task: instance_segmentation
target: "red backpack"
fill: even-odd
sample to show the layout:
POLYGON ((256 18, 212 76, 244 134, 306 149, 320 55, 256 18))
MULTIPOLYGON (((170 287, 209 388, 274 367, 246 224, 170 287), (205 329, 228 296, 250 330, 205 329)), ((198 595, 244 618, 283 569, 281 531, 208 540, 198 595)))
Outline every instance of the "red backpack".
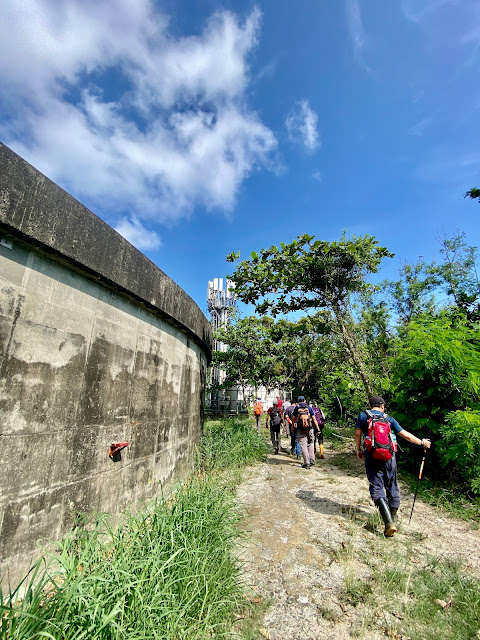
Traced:
POLYGON ((374 414, 370 411, 366 410, 365 412, 368 418, 368 433, 365 439, 365 445, 367 452, 369 452, 373 458, 382 461, 387 461, 391 459, 397 448, 393 436, 387 414, 374 414))

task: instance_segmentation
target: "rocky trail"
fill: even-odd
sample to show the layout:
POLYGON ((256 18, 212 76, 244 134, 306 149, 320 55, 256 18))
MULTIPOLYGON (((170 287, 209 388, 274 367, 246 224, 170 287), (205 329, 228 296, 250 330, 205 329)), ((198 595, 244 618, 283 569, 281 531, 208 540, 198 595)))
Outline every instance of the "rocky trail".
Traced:
POLYGON ((293 640, 342 639, 364 637, 373 640, 387 637, 389 610, 379 617, 375 629, 362 633, 364 610, 361 602, 351 603, 345 596, 345 579, 368 577, 372 570, 365 558, 368 554, 357 552, 369 548, 370 544, 384 545, 387 552, 392 549, 404 555, 406 563, 418 564, 428 557, 462 557, 466 573, 480 575, 480 557, 479 532, 471 523, 454 519, 417 499, 411 524, 408 523, 413 497, 403 489, 397 535, 392 539, 384 540, 382 524, 370 499, 362 461, 356 460, 352 447, 333 451, 326 446, 325 457, 309 470, 302 469, 299 462, 288 454, 289 442, 284 438, 282 451, 277 455, 269 454, 266 461, 248 470, 247 476, 238 489, 238 500, 247 509, 246 525, 249 535, 242 552, 246 570, 246 580, 258 597, 269 603, 261 623, 261 635, 270 640, 293 640), (351 459, 346 469, 334 463, 347 456, 351 459))

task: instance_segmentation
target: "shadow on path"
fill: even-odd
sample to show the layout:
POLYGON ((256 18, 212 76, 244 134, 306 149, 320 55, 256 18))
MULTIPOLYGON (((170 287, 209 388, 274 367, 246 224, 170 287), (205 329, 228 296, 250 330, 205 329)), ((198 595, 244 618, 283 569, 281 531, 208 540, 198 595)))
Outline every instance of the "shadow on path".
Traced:
POLYGON ((296 497, 303 501, 308 507, 317 512, 327 515, 336 515, 352 521, 359 519, 363 520, 372 516, 371 512, 361 507, 346 503, 341 503, 326 497, 319 496, 313 491, 301 489, 296 493, 296 497))

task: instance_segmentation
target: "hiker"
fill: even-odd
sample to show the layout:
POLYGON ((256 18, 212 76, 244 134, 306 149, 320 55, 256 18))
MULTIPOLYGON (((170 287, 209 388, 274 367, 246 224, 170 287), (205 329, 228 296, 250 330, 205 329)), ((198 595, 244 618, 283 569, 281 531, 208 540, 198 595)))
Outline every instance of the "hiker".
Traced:
POLYGON ((385 413, 385 400, 380 396, 371 396, 370 401, 370 411, 362 411, 357 419, 355 427, 355 437, 357 457, 365 460, 366 473, 369 481, 369 489, 372 500, 379 510, 385 525, 384 535, 391 538, 396 532, 395 521, 400 503, 400 495, 397 480, 397 468, 395 455, 396 447, 396 434, 412 443, 430 449, 431 441, 427 438, 419 438, 402 428, 396 420, 385 413), (372 445, 372 432, 378 443, 372 445), (360 446, 363 433, 365 450, 360 446), (392 444, 382 444, 384 439, 392 444))
POLYGON ((291 406, 291 403, 289 398, 288 398, 283 402, 282 407, 282 409, 284 417, 284 426, 283 431, 287 438, 291 437, 290 436, 290 432, 289 423, 286 418, 286 412, 287 408, 291 406))
POLYGON ((257 398, 256 402, 254 404, 253 410, 256 420, 256 425, 257 433, 260 434, 260 428, 261 416, 262 416, 264 412, 263 408, 263 404, 260 398, 257 398))
MULTIPOLYGON (((319 446, 319 457, 324 460, 324 442, 323 431, 325 423, 325 416, 322 410, 315 401, 312 401, 312 408, 317 422, 318 428, 315 432, 315 438, 314 444, 315 446, 317 439, 319 446)), ((314 447, 315 451, 316 454, 316 448, 314 447)))
POLYGON ((302 468, 308 469, 315 464, 314 443, 314 429, 318 429, 317 422, 312 408, 305 401, 305 396, 298 396, 298 404, 295 408, 292 414, 293 422, 297 432, 297 441, 299 442, 303 459, 302 468))
POLYGON ((297 403, 293 398, 291 404, 285 409, 284 416, 285 422, 287 426, 287 437, 289 437, 291 442, 290 453, 292 455, 296 454, 298 459, 301 454, 300 446, 296 438, 296 431, 294 427, 293 422, 292 415, 297 403))
POLYGON ((270 426, 270 431, 271 439, 274 450, 274 454, 278 454, 281 446, 281 428, 283 424, 283 416, 281 408, 274 402, 273 406, 268 409, 266 419, 266 427, 270 426))

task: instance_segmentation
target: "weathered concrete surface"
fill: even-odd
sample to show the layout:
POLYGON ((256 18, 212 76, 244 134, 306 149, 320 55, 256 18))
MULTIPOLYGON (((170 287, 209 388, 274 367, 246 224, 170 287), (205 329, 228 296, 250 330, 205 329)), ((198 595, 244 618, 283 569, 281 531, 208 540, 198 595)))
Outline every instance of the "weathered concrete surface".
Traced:
POLYGON ((13 582, 21 576, 38 552, 37 541, 60 538, 72 523, 76 512, 92 509, 116 513, 158 493, 160 487, 183 477, 192 468, 194 450, 202 430, 205 371, 212 352, 209 322, 188 295, 110 227, 0 143, 0 275, 0 572, 5 578, 7 565, 13 582), (113 463, 107 455, 110 442, 129 440, 120 462, 113 463))

